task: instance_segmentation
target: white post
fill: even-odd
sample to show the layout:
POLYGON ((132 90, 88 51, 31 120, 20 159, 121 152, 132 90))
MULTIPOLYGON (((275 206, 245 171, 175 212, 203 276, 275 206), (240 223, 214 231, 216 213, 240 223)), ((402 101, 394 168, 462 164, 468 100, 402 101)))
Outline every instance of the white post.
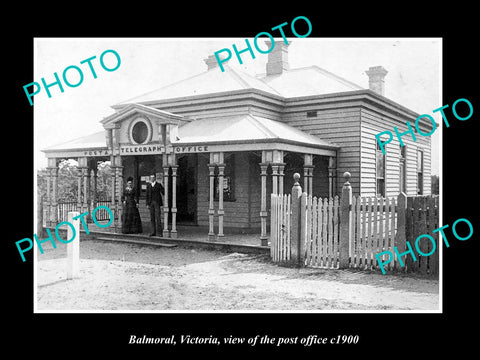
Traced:
POLYGON ((209 216, 209 228, 208 239, 211 241, 215 241, 214 224, 214 216, 215 212, 214 205, 214 178, 215 164, 211 163, 208 164, 209 170, 209 208, 208 212, 209 216))
POLYGON ((177 201, 176 197, 177 171, 178 166, 177 165, 173 165, 171 166, 172 170, 172 204, 171 213, 172 211, 171 229, 170 233, 172 238, 177 238, 176 218, 177 212, 177 201))
POLYGON ((283 164, 278 166, 278 194, 283 195, 284 193, 284 171, 285 165, 283 164))
POLYGON ((223 237, 224 235, 223 231, 224 209, 224 172, 225 166, 222 162, 222 164, 218 164, 218 186, 219 190, 218 201, 218 212, 217 210, 218 218, 218 237, 223 237))
MULTIPOLYGON (((75 237, 72 241, 67 244, 67 279, 79 278, 79 253, 80 237, 79 218, 73 220, 73 217, 79 216, 80 212, 68 212, 68 222, 72 224, 75 230, 75 237)), ((69 225, 67 231, 67 239, 71 239, 73 237, 73 233, 72 229, 69 225)))
POLYGON ((278 192, 278 181, 277 177, 278 173, 278 165, 273 165, 273 164, 271 165, 272 171, 272 193, 276 194, 277 196, 278 192))
POLYGON ((266 182, 268 163, 260 163, 261 174, 261 206, 260 210, 261 230, 260 241, 261 239, 261 246, 268 246, 267 223, 267 219, 268 211, 267 213, 266 194, 266 182))
MULTIPOLYGON (((168 197, 169 189, 169 166, 164 164, 163 170, 164 182, 163 187, 164 185, 164 194, 163 203, 164 201, 163 214, 164 218, 163 223, 163 237, 169 237, 168 221, 169 209, 170 211, 169 204, 169 195, 168 197)), ((153 229, 152 232, 156 232, 156 229, 153 229)))

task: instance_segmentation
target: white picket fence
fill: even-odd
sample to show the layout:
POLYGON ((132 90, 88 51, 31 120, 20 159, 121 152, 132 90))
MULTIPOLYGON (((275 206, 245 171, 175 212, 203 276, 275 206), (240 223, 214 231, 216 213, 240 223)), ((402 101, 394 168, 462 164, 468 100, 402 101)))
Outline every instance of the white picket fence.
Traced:
MULTIPOLYGON (((348 244, 349 267, 365 269, 371 269, 377 267, 375 255, 386 250, 393 251, 396 229, 396 198, 362 197, 352 197, 351 217, 348 244)), ((319 198, 303 193, 300 199, 300 212, 303 212, 305 221, 302 225, 303 239, 304 244, 302 257, 305 266, 317 267, 338 268, 339 264, 340 224, 340 198, 336 196, 332 198, 319 198)), ((291 210, 291 195, 279 195, 271 194, 271 257, 274 262, 288 262, 291 257, 291 235, 292 221, 291 210)), ((394 266, 393 262, 389 266, 394 266)))

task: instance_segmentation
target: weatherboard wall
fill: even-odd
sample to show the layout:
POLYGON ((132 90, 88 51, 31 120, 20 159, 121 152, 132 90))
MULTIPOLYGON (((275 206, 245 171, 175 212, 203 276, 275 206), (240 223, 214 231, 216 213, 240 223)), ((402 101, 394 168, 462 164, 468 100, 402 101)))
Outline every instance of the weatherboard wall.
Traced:
MULTIPOLYGON (((411 119, 404 118, 399 119, 376 109, 366 107, 361 109, 361 181, 362 195, 368 196, 375 195, 376 167, 375 157, 376 147, 376 140, 375 135, 382 131, 388 130, 393 132, 393 127, 396 126, 400 133, 407 131, 406 121, 411 121, 411 119)), ((406 146, 406 194, 412 196, 417 194, 417 149, 423 150, 424 158, 423 195, 431 195, 431 137, 423 137, 416 132, 416 139, 415 143, 410 135, 402 136, 402 140, 406 146)), ((396 196, 400 191, 400 143, 394 134, 393 141, 385 146, 386 153, 385 158, 386 162, 385 169, 385 187, 387 196, 396 196)))
MULTIPOLYGON (((341 147, 337 152, 337 167, 336 171, 337 183, 336 194, 340 193, 343 182, 342 178, 344 172, 348 171, 352 174, 351 181, 352 189, 354 194, 359 194, 360 190, 360 108, 357 106, 353 106, 345 104, 330 104, 328 105, 311 102, 288 107, 285 111, 283 118, 286 123, 303 131, 339 146, 341 147), (306 114, 316 111, 316 116, 310 116, 306 114)), ((318 182, 321 179, 317 179, 314 173, 314 182, 318 182)))

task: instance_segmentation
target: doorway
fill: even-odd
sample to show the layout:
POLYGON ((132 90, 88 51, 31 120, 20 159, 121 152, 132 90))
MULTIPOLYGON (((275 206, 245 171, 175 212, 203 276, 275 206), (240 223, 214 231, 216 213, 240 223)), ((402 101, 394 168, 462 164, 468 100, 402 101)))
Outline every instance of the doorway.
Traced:
MULTIPOLYGON (((197 154, 185 154, 178 158, 176 194, 176 205, 177 209, 176 222, 181 225, 197 225, 197 173, 198 163, 197 154)), ((143 155, 141 156, 135 156, 135 160, 133 164, 133 178, 136 179, 137 189, 140 200, 140 214, 143 222, 150 223, 150 215, 145 203, 146 199, 146 190, 150 175, 157 173, 161 170, 156 168, 157 162, 154 155, 143 155)), ((172 168, 169 169, 168 192, 168 204, 171 209, 173 196, 172 187, 172 168)), ((168 218, 168 223, 171 224, 172 216, 170 211, 168 218)), ((163 178, 158 180, 163 182, 163 178)))
MULTIPOLYGON (((186 154, 178 158, 177 181, 177 223, 184 225, 197 225, 197 173, 198 161, 197 154, 186 154)), ((172 199, 170 195, 168 199, 172 199)))

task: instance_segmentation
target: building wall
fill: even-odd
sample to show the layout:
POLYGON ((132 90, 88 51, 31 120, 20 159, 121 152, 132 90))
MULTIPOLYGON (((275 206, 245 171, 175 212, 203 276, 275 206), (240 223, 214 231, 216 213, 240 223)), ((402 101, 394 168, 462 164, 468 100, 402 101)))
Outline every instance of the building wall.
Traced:
MULTIPOLYGON (((297 106, 290 108, 285 112, 284 119, 286 123, 312 135, 315 135, 324 140, 328 141, 341 147, 337 154, 337 169, 336 173, 337 181, 337 194, 341 193, 341 188, 343 184, 343 174, 347 171, 351 173, 352 177, 350 180, 354 194, 358 194, 360 190, 360 110, 359 106, 346 106, 345 104, 331 105, 327 106, 313 103, 309 103, 302 106, 297 106), (317 111, 316 117, 308 117, 306 113, 311 111, 317 111)), ((315 176, 319 173, 314 170, 314 183, 319 183, 319 179, 315 176)), ((327 185, 328 183, 328 172, 327 174, 327 185)))
POLYGON ((209 159, 204 155, 202 154, 198 156, 197 181, 197 225, 208 225, 209 195, 209 172, 208 167, 209 159))
MULTIPOLYGON (((234 184, 235 182, 235 201, 224 201, 224 227, 253 228, 260 228, 260 198, 261 192, 260 169, 258 165, 260 161, 260 157, 251 153, 245 152, 238 152, 230 156, 235 156, 234 184)), ((209 171, 208 169, 209 157, 203 154, 198 154, 197 175, 195 179, 188 180, 197 182, 196 200, 197 224, 203 226, 209 226, 209 220, 208 212, 209 206, 209 171)), ((124 181, 130 176, 135 177, 134 166, 134 156, 124 156, 122 159, 124 181)), ((145 200, 143 198, 140 202, 141 206, 140 211, 142 219, 145 225, 148 225, 150 220, 148 211, 146 209, 145 200)), ((271 192, 271 176, 269 176, 267 183, 267 193, 271 192)), ((214 224, 215 228, 215 232, 218 232, 218 216, 215 214, 214 224)), ((214 201, 214 205, 216 212, 218 209, 218 201, 214 201)), ((177 198, 179 201, 180 197, 177 193, 177 198)))
POLYGON ((261 161, 261 157, 251 153, 248 153, 249 161, 249 172, 250 176, 248 178, 250 192, 249 190, 249 219, 251 228, 260 228, 261 193, 261 172, 259 164, 261 161))
MULTIPOLYGON (((235 156, 235 168, 234 172, 235 178, 235 201, 224 201, 224 225, 226 229, 230 227, 256 229, 260 229, 261 187, 260 165, 261 159, 258 153, 246 152, 237 152, 230 156, 235 156)), ((197 181, 196 193, 197 199, 196 203, 197 219, 197 224, 203 226, 209 226, 208 210, 209 206, 209 172, 208 167, 209 159, 206 155, 198 154, 198 159, 195 179, 188 179, 187 181, 197 181)), ((328 196, 328 157, 315 156, 314 163, 313 195, 319 197, 328 196)), ((303 156, 299 154, 291 154, 285 158, 286 163, 284 181, 284 193, 290 193, 293 185, 293 172, 303 173, 303 156)), ((124 168, 123 173, 125 181, 128 176, 134 176, 134 156, 122 156, 124 168)), ((271 167, 269 167, 266 176, 267 210, 270 211, 270 194, 272 190, 272 182, 271 167)), ((149 226, 149 213, 145 205, 145 200, 141 199, 140 213, 145 226, 149 226)), ((218 232, 218 217, 215 213, 214 222, 215 232, 218 232)), ((182 197, 177 193, 177 208, 182 197)), ((215 210, 218 211, 218 201, 214 201, 215 210)), ((303 189, 303 177, 300 183, 303 189)), ((268 215, 267 225, 271 219, 268 215)))
MULTIPOLYGON (((398 128, 399 132, 403 132, 407 130, 407 126, 405 124, 408 119, 393 116, 385 113, 380 110, 371 108, 361 108, 361 195, 366 196, 372 196, 376 194, 376 140, 375 135, 383 131, 391 131, 394 135, 392 142, 385 146, 386 153, 385 178, 385 190, 386 196, 396 196, 400 191, 400 144, 393 130, 394 125, 398 128)), ((417 149, 422 149, 424 153, 424 176, 423 195, 431 195, 431 137, 425 137, 416 133, 416 139, 415 143, 410 135, 402 136, 402 140, 406 146, 406 189, 407 195, 417 195, 417 149)))
MULTIPOLYGON (((393 132, 394 125, 402 132, 408 130, 405 124, 408 119, 412 124, 413 120, 393 114, 365 102, 349 104, 338 102, 335 106, 311 102, 302 104, 293 104, 285 110, 283 120, 290 125, 342 147, 337 153, 336 190, 339 195, 344 182, 343 175, 345 171, 350 172, 352 176, 350 181, 354 195, 372 196, 376 194, 376 134, 382 131, 389 130, 393 132), (307 112, 317 111, 317 115, 313 117, 307 116, 307 112)), ((417 195, 417 149, 422 149, 424 153, 424 176, 423 195, 431 195, 431 138, 422 136, 417 133, 415 142, 408 136, 401 137, 406 145, 406 189, 408 195, 417 195)), ((393 141, 386 146, 386 175, 385 184, 387 196, 394 196, 398 194, 400 189, 400 145, 395 136, 393 141)), ((322 184, 322 180, 316 178, 322 174, 314 171, 314 196, 315 194, 315 184, 322 184)), ((326 181, 328 185, 328 169, 326 181)))
MULTIPOLYGON (((341 96, 324 99, 308 98, 288 99, 283 102, 249 95, 227 94, 219 97, 201 99, 192 101, 176 100, 155 106, 164 110, 190 117, 192 120, 249 113, 281 121, 336 145, 340 147, 337 154, 336 187, 334 194, 340 194, 344 181, 343 174, 346 170, 352 174, 351 181, 354 195, 375 195, 376 143, 375 135, 380 131, 392 130, 394 125, 404 132, 406 118, 401 118, 400 113, 369 100, 363 100, 363 95, 350 99, 341 96), (317 111, 315 116, 308 116, 307 112, 317 111)), ((236 202, 224 201, 224 226, 255 227, 260 226, 260 172, 258 157, 247 153, 236 153, 235 169, 235 184, 236 202)), ((424 151, 424 194, 430 194, 431 155, 430 144, 430 137, 417 136, 417 141, 413 142, 408 136, 403 138, 407 144, 406 179, 407 194, 415 196, 417 183, 416 164, 416 150, 421 147, 424 151)), ((199 225, 208 225, 209 190, 208 159, 200 156, 198 164, 198 186, 197 219, 199 225)), ((399 178, 400 146, 396 138, 387 147, 385 184, 387 197, 398 195, 400 184, 399 178)), ((328 157, 315 157, 315 163, 313 183, 313 195, 323 197, 328 195, 328 157)), ((293 181, 286 168, 285 181, 285 192, 290 192, 293 181)), ((271 175, 267 179, 267 194, 271 193, 271 175)), ((301 178, 300 182, 303 188, 303 169, 300 169, 301 178)), ((219 225, 215 215, 215 229, 219 225)), ((269 196, 267 196, 267 208, 269 208, 269 196)), ((219 203, 215 200, 215 210, 219 203)))
POLYGON ((280 120, 283 109, 283 101, 275 99, 258 94, 252 95, 247 90, 242 92, 219 94, 215 96, 201 96, 194 98, 178 99, 166 100, 154 106, 155 108, 181 115, 188 117, 194 120, 219 117, 232 116, 248 113, 276 120, 280 120))
MULTIPOLYGON (((253 160, 249 153, 245 152, 236 152, 229 156, 235 156, 234 165, 234 181, 235 201, 224 201, 224 228, 233 227, 247 228, 259 226, 259 213, 260 209, 259 204, 259 192, 257 182, 260 183, 260 171, 256 174, 253 160)), ((208 214, 209 206, 209 171, 208 167, 209 159, 203 156, 199 156, 198 163, 198 176, 197 221, 198 225, 209 226, 209 218, 208 214)), ((218 232, 218 217, 215 213, 214 222, 215 232, 218 232)), ((215 212, 218 210, 218 201, 214 201, 215 212)))

